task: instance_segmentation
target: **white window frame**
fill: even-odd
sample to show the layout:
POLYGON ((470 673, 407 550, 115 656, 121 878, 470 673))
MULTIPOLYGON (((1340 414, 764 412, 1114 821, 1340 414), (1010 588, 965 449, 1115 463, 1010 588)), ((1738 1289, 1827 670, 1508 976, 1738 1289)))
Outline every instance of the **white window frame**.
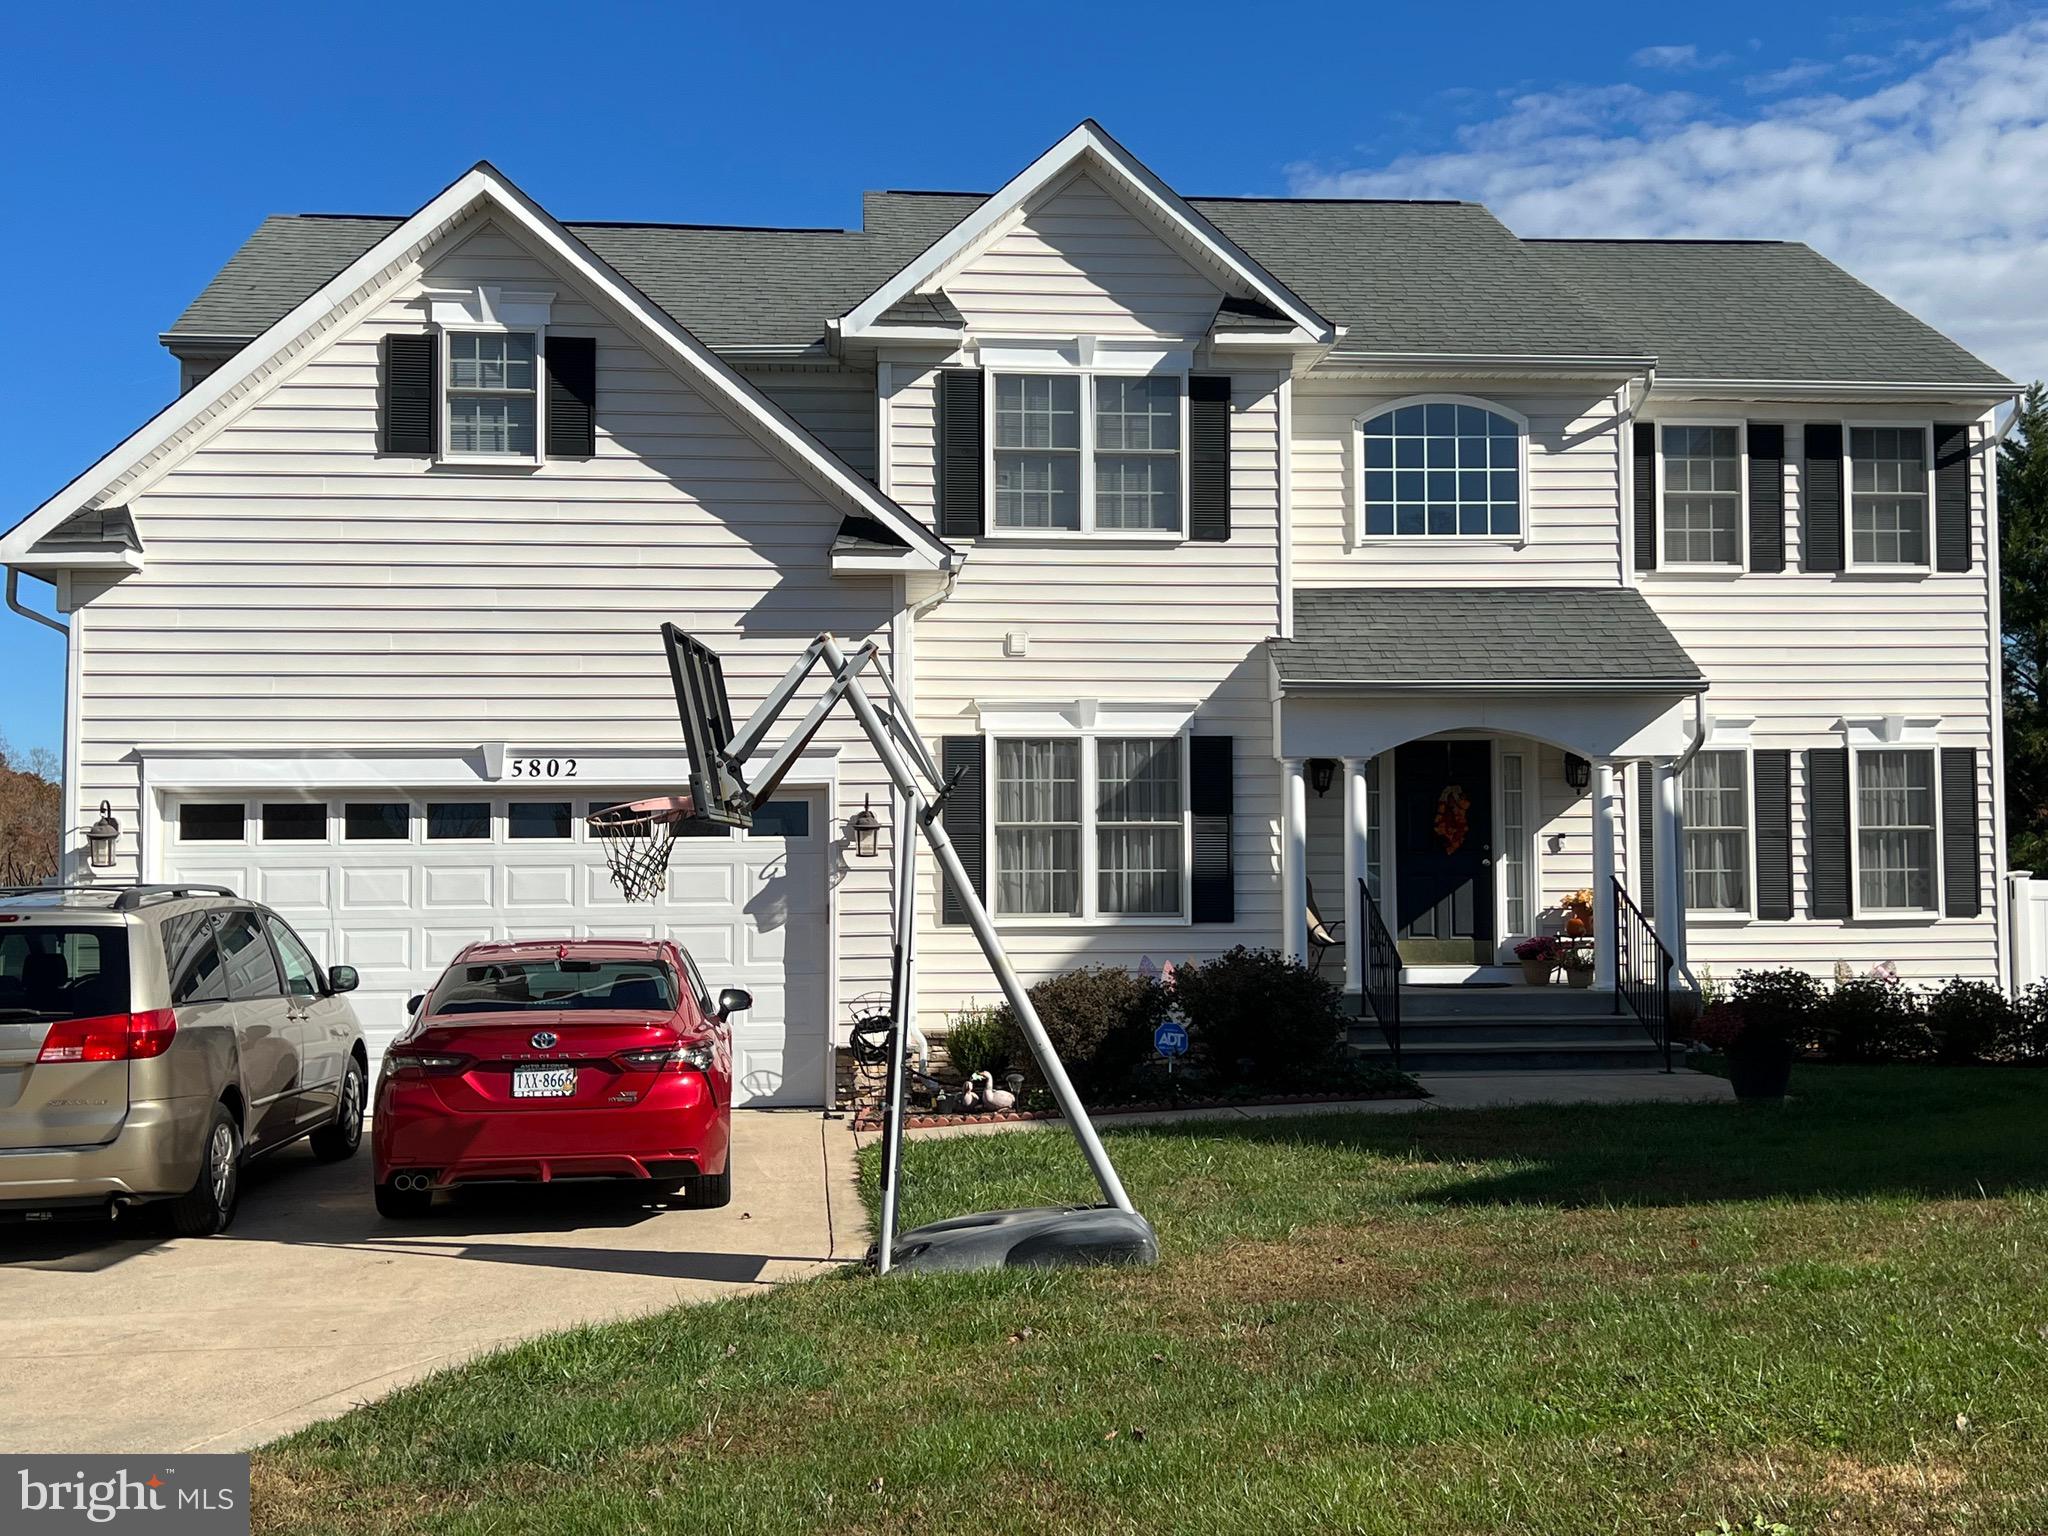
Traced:
POLYGON ((471 468, 490 467, 529 469, 545 464, 546 422, 546 343, 554 294, 550 291, 511 290, 489 283, 464 288, 429 290, 426 298, 437 341, 438 367, 435 408, 437 413, 439 450, 435 462, 471 468), (463 334, 531 334, 534 339, 534 442, 532 455, 459 453, 451 450, 450 382, 452 377, 452 337, 463 334))
POLYGON ((215 793, 196 792, 180 796, 170 805, 167 817, 171 843, 200 849, 245 847, 255 845, 261 837, 261 815, 260 802, 252 802, 247 797, 215 793), (185 838, 182 827, 182 812, 187 804, 228 805, 238 801, 242 804, 242 836, 235 838, 185 838))
POLYGON ((984 417, 985 538, 1019 541, 1068 540, 1083 538, 1154 543, 1181 543, 1189 538, 1189 368, 1170 359, 1166 366, 1120 366, 1113 354, 1090 364, 1076 365, 1062 356, 1004 358, 985 362, 984 417), (1096 381, 1103 377, 1172 379, 1179 395, 1179 527, 1169 530, 1096 528, 1096 381), (997 521, 996 446, 996 406, 998 378, 1068 377, 1078 380, 1079 446, 1079 529, 1001 527, 997 521))
POLYGON ((1839 423, 1842 435, 1842 469, 1841 473, 1843 570, 1848 573, 1913 576, 1932 574, 1934 557, 1935 452, 1932 421, 1904 420, 1843 420, 1839 423), (1921 499, 1923 516, 1922 545, 1925 558, 1920 562, 1858 562, 1855 558, 1855 507, 1853 437, 1855 430, 1917 430, 1922 434, 1925 481, 1921 499))
POLYGON ((1655 421, 1656 439, 1654 503, 1654 529, 1657 572, 1711 575, 1731 575, 1746 572, 1748 561, 1750 513, 1749 494, 1749 449, 1746 419, 1736 418, 1686 417, 1655 421), (1737 496, 1738 512, 1734 560, 1726 562, 1673 561, 1667 557, 1666 524, 1667 489, 1665 435, 1667 428, 1694 428, 1735 428, 1737 435, 1737 496))
POLYGON ((1849 753, 1849 879, 1852 921, 1924 923, 1942 918, 1945 871, 1941 763, 1938 743, 1930 731, 1909 729, 1888 740, 1881 733, 1875 739, 1852 723, 1849 753), (1931 906, 1924 908, 1865 907, 1861 894, 1861 857, 1860 764, 1867 753, 1915 752, 1929 759, 1931 800, 1933 809, 1930 882, 1931 906))
MULTIPOLYGON (((308 796, 296 798, 271 794, 256 796, 249 801, 245 825, 248 829, 247 842, 255 846, 294 847, 319 847, 338 843, 340 830, 335 801, 308 796), (264 827, 264 810, 267 805, 291 803, 320 805, 324 813, 325 830, 322 838, 270 838, 264 827)), ((192 796, 192 800, 203 800, 201 796, 192 796)))
POLYGON ((1128 927, 1187 927, 1192 925, 1192 816, 1189 803, 1191 723, 1183 720, 1169 726, 1115 719, 1088 725, 984 723, 982 731, 988 782, 984 808, 984 846, 988 851, 986 873, 987 904, 994 921, 1005 927, 1069 928, 1080 924, 1128 927), (1100 738, 1174 740, 1179 742, 1181 826, 1179 913, 1170 915, 1106 913, 1100 910, 1098 827, 1099 782, 1097 744, 1100 738), (998 797, 998 744, 1003 741, 1049 739, 1070 739, 1079 742, 1077 770, 1079 802, 1081 904, 1077 914, 1006 913, 1002 908, 996 817, 998 797))
MULTIPOLYGON (((1745 821, 1744 850, 1745 905, 1739 908, 1710 908, 1693 906, 1689 889, 1683 891, 1687 924, 1737 924, 1757 921, 1757 820, 1754 790, 1754 748, 1745 731, 1738 739, 1717 739, 1711 732, 1700 754, 1714 753, 1741 757, 1741 793, 1745 821)), ((1680 839, 1688 836, 1692 824, 1683 816, 1684 788, 1682 773, 1679 786, 1681 814, 1680 839)), ((1689 847, 1684 850, 1684 874, 1689 878, 1692 867, 1689 847)), ((1656 770, 1653 764, 1645 767, 1654 777, 1656 770)))
POLYGON ((1430 544, 1446 546, 1475 545, 1521 546, 1531 542, 1529 459, 1530 430, 1528 416, 1503 403, 1483 398, 1439 392, 1406 396, 1372 404, 1355 415, 1350 427, 1352 472, 1351 531, 1353 547, 1430 544), (1433 404, 1463 405, 1478 408, 1507 419, 1516 426, 1517 457, 1518 531, 1512 534, 1400 533, 1371 534, 1366 531, 1365 424, 1390 412, 1408 406, 1433 404))

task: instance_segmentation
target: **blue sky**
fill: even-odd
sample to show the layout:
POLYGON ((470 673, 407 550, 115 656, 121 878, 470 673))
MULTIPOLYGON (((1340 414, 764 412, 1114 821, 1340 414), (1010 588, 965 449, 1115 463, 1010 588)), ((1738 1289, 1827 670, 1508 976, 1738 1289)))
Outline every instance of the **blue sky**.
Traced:
MULTIPOLYGON (((857 222, 863 188, 993 188, 1082 117, 1095 116, 1183 193, 1480 197, 1524 234, 1764 235, 1806 239, 2021 378, 2048 372, 2048 8, 1992 0, 1828 6, 1724 3, 1701 9, 1581 4, 1567 30, 1549 7, 1509 5, 1100 6, 1040 0, 1019 32, 992 6, 498 4, 393 14, 355 6, 113 5, 16 9, 4 24, 9 71, 0 195, 12 237, 0 243, 0 278, 13 293, 1 381, 0 527, 15 522, 169 400, 176 366, 155 340, 265 214, 281 211, 409 212, 476 159, 489 157, 559 217, 840 226, 857 222)), ((58 745, 63 647, 56 635, 0 612, 0 734, 19 747, 58 745)))

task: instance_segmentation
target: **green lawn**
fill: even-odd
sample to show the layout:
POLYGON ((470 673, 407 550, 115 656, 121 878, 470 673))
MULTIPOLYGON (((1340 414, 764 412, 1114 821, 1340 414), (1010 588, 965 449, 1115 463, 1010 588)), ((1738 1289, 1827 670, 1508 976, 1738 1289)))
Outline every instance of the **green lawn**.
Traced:
MULTIPOLYGON (((2048 1075, 1995 1069, 1801 1068, 1784 1108, 1658 1105, 1338 1117, 1112 1131, 1105 1139, 1166 1252, 1156 1271, 821 1280, 763 1296, 548 1338, 448 1373, 271 1448, 257 1459, 257 1530, 450 1533, 683 1531, 1240 1532, 1692 1532, 1767 1515, 1797 1532, 2048 1531, 2048 1075)), ((988 1206, 1087 1197, 1086 1173, 1063 1131, 914 1144, 905 1163, 913 1221, 988 1206)))

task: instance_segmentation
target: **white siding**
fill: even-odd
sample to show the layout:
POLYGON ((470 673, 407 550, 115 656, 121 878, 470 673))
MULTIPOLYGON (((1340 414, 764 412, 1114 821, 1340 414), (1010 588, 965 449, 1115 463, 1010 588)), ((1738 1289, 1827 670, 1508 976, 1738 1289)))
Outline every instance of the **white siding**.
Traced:
POLYGON ((1504 406, 1529 419, 1526 531, 1520 544, 1458 537, 1356 538, 1358 488, 1354 423, 1412 390, 1389 393, 1373 385, 1311 377, 1298 382, 1293 403, 1293 519, 1294 577, 1297 587, 1454 584, 1613 585, 1621 579, 1622 544, 1618 512, 1623 471, 1622 426, 1614 397, 1582 389, 1575 393, 1507 393, 1489 396, 1470 386, 1445 392, 1504 406))
MULTIPOLYGON (((1840 959, 1860 970, 1891 960, 1911 979, 1930 980, 1960 974, 1995 980, 1998 973, 1998 893, 1994 881, 1991 709, 1995 686, 1989 637, 1984 454, 1971 455, 1973 558, 1970 572, 1907 577, 1814 573, 1802 571, 1804 422, 1968 420, 1952 408, 1750 406, 1702 408, 1700 415, 1784 422, 1786 435, 1786 571, 1715 578, 1643 572, 1638 579, 1645 596, 1709 678, 1708 710, 1721 718, 1754 717, 1753 746, 1792 752, 1794 920, 1776 923, 1693 922, 1687 931, 1691 962, 1725 976, 1744 966, 1796 965, 1826 976, 1840 959), (1981 919, 1819 921, 1808 916, 1810 846, 1804 818, 1805 749, 1843 747, 1842 719, 1883 715, 1938 718, 1940 744, 1978 751, 1981 919)), ((1663 407, 1667 419, 1689 419, 1683 406, 1663 407)), ((1982 443, 1989 422, 1978 422, 1973 439, 1982 443)))
MULTIPOLYGON (((1110 539, 978 540, 953 596, 916 625, 917 715, 928 740, 977 731, 974 705, 1062 700, 1197 705, 1195 732, 1234 736, 1236 921, 1230 926, 1005 925, 1005 941, 1027 984, 1078 964, 1138 964, 1208 956, 1237 944, 1276 944, 1279 933, 1277 814, 1279 767, 1273 757, 1263 641, 1278 631, 1278 378, 1240 375, 1233 384, 1233 537, 1222 543, 1137 544, 1110 539), (1030 635, 1027 657, 1005 657, 1004 635, 1020 629, 1030 635)), ((928 873, 920 894, 920 1017, 931 1026, 966 1000, 996 998, 994 980, 966 928, 937 924, 937 888, 928 873)), ((930 503, 930 438, 935 375, 898 365, 890 412, 895 488, 904 505, 920 511, 930 503)))
POLYGON ((749 361, 739 369, 752 384, 871 483, 877 476, 876 412, 876 375, 874 369, 798 364, 763 364, 749 361))
POLYGON ((1148 334, 1198 338, 1207 332, 1222 296, 1220 289, 1162 240, 1156 230, 1090 176, 1077 175, 1042 196, 987 247, 940 283, 973 331, 997 335, 1148 334))
MULTIPOLYGON (((297 360, 131 506, 148 553, 146 569, 101 593, 90 607, 82 654, 80 799, 110 799, 126 827, 138 820, 136 749, 451 746, 467 750, 490 740, 586 750, 605 746, 679 747, 679 731, 657 631, 665 617, 687 624, 723 650, 736 711, 745 711, 818 629, 886 639, 894 592, 888 579, 832 579, 826 561, 841 514, 687 385, 498 225, 464 226, 297 360), (385 330, 419 326, 418 294, 425 282, 494 282, 554 289, 553 330, 598 337, 598 447, 593 459, 529 469, 462 471, 376 453, 377 340, 385 330)), ((871 991, 886 975, 888 892, 883 868, 851 865, 839 881, 842 992, 871 991)), ((847 745, 834 825, 884 783, 867 750, 842 719, 826 738, 847 745)))

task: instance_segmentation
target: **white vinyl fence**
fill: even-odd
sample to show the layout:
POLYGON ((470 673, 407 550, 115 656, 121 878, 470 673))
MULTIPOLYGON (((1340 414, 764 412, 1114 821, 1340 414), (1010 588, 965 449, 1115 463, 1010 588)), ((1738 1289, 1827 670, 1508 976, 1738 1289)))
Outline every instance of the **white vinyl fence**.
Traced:
POLYGON ((2048 980, 2048 878, 2037 877, 2028 872, 2014 871, 2008 875, 2008 898, 2013 959, 2013 985, 2016 993, 2036 981, 2048 980))

